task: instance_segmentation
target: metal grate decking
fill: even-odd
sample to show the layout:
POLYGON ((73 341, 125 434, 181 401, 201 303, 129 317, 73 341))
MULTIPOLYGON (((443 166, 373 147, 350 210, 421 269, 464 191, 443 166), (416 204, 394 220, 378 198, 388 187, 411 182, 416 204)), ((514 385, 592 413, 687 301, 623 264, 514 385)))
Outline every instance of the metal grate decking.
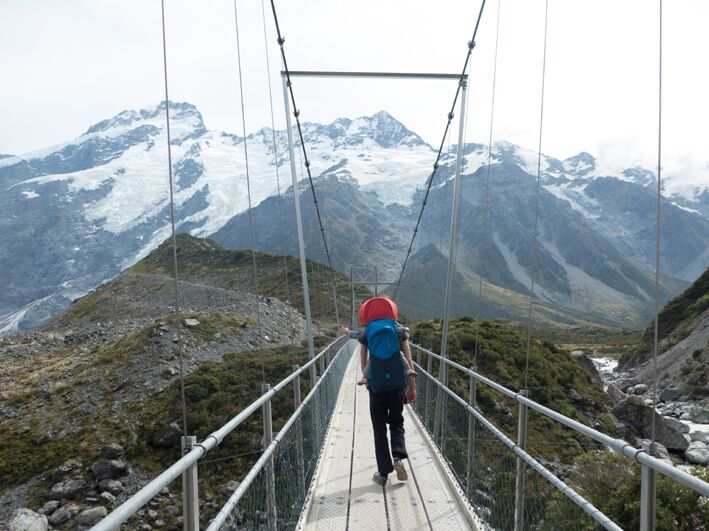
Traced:
POLYGON ((385 489, 371 481, 376 467, 373 436, 370 419, 368 394, 364 388, 356 385, 358 377, 358 350, 355 354, 350 360, 324 447, 307 511, 300 528, 307 530, 323 530, 336 529, 367 530, 390 529, 399 531, 428 529, 452 531, 473 529, 473 517, 469 507, 464 504, 439 456, 433 451, 426 435, 411 410, 405 406, 406 445, 410 456, 407 465, 409 480, 405 482, 398 481, 393 473, 385 489))

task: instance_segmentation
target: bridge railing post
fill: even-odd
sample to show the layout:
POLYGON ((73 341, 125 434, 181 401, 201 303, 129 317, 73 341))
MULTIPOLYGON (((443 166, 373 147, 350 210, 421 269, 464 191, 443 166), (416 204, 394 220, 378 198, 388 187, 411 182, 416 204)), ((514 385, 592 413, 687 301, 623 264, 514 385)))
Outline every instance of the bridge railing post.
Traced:
MULTIPOLYGON (((300 492, 304 500, 307 493, 307 487, 305 483, 304 453, 303 450, 303 429, 301 419, 299 416, 296 426, 296 446, 298 473, 298 483, 301 490, 300 492)), ((300 374, 294 380, 294 386, 293 390, 294 394, 294 408, 296 411, 301 404, 300 374)), ((299 370, 299 365, 293 365, 293 371, 295 372, 299 370)))
MULTIPOLYGON (((515 512, 515 531, 523 531, 524 525, 524 515, 525 495, 524 497, 525 482, 526 464, 521 457, 517 457, 516 464, 515 512)), ((527 430, 528 408, 525 404, 518 402, 518 431, 517 444, 520 449, 526 450, 527 436, 527 430)), ((521 390, 518 394, 527 397, 527 390, 521 390)))
MULTIPOLYGON (((184 531, 199 531, 199 509, 198 486, 198 466, 196 462, 192 466, 182 473, 182 492, 183 514, 183 527, 184 531)), ((190 452, 197 443, 197 436, 183 436, 181 439, 181 447, 184 455, 190 452)))
MULTIPOLYGON (((468 440, 467 455, 466 478, 466 493, 469 499, 472 495, 473 489, 473 478, 475 463, 475 447, 476 425, 476 420, 472 413, 469 413, 468 418, 468 440)), ((472 408, 476 408, 476 393, 477 381, 474 376, 470 373, 469 392, 469 404, 472 408)), ((473 370, 476 370, 473 365, 473 370)))
MULTIPOLYGON (((266 488, 268 527, 269 531, 275 531, 277 528, 276 497, 275 492, 275 479, 273 463, 272 457, 266 466, 266 488)), ((263 448, 266 449, 273 440, 271 400, 267 400, 262 406, 263 422, 263 448)), ((271 388, 269 384, 264 383, 262 386, 262 395, 268 392, 271 388)))
MULTIPOLYGON (((424 416, 424 420, 426 428, 430 431, 430 405, 432 396, 431 395, 431 376, 429 376, 426 381, 426 400, 424 416)), ((433 357, 429 354, 427 354, 427 373, 432 376, 432 369, 433 357)))
POLYGON ((641 498, 640 531, 655 531, 656 525, 656 485, 655 470, 643 464, 641 467, 641 498))

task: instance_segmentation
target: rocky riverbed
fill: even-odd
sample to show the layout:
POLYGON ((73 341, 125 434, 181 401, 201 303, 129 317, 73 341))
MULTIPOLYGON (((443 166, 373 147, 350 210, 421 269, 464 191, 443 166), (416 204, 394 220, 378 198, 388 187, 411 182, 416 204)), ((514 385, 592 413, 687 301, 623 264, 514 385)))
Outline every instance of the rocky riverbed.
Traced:
MULTIPOLYGON (((676 464, 709 465, 709 399, 695 400, 683 394, 680 389, 660 382, 658 386, 656 411, 657 441, 663 445, 659 452, 660 456, 671 460, 676 464)), ((635 367, 619 372, 617 359, 610 357, 591 358, 604 384, 604 388, 617 403, 612 412, 625 426, 625 437, 637 446, 646 445, 650 435, 649 428, 653 400, 651 384, 640 382, 635 367)))

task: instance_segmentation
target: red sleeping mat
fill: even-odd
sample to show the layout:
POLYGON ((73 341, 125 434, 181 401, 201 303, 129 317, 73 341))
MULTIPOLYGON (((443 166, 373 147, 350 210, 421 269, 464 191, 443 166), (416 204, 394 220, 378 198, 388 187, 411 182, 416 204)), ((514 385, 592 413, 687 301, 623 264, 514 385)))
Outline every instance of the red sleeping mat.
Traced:
POLYGON ((361 326, 365 326, 370 322, 379 319, 384 319, 386 318, 396 320, 398 319, 398 309, 396 303, 387 297, 377 297, 366 300, 362 303, 358 314, 361 326))

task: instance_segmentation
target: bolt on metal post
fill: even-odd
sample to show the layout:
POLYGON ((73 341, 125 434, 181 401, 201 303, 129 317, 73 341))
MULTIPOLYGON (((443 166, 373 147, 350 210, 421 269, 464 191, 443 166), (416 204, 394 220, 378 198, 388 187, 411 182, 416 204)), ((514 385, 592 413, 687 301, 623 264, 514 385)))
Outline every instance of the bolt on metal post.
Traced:
POLYGON ((656 483, 655 470, 643 464, 641 467, 641 503, 640 526, 640 531, 655 531, 656 527, 656 483))
MULTIPOLYGON (((526 464, 522 458, 518 456, 516 462, 516 476, 515 499, 515 531, 523 531, 524 525, 524 513, 525 497, 524 495, 526 464)), ((527 436, 527 431, 528 409, 525 404, 518 402, 518 431, 517 444, 520 449, 526 450, 527 436)), ((526 397, 528 393, 527 390, 521 390, 519 394, 526 397)))
MULTIPOLYGON (((473 477, 475 465, 475 447, 476 425, 476 420, 472 413, 469 413, 468 418, 468 440, 467 455, 466 478, 466 492, 469 499, 471 497, 473 489, 473 477)), ((470 373, 470 380, 469 384, 470 388, 469 395, 469 405, 474 409, 476 406, 476 385, 477 381, 474 376, 470 373)), ((473 367, 473 371, 477 368, 473 367)))
MULTIPOLYGON (((198 485, 198 466, 195 462, 193 465, 182 473, 182 491, 183 513, 183 529, 186 531, 199 531, 199 508, 198 485)), ((197 436, 184 436, 180 438, 184 456, 191 451, 197 443, 197 436)))
MULTIPOLYGON (((268 527, 269 531, 275 531, 277 527, 276 499, 275 492, 275 477, 273 463, 273 458, 271 457, 266 466, 266 491, 267 505, 268 527)), ((263 448, 266 449, 273 439, 271 400, 267 400, 262 406, 263 422, 263 448)), ((271 389, 270 384, 262 384, 262 395, 266 393, 271 389)))

